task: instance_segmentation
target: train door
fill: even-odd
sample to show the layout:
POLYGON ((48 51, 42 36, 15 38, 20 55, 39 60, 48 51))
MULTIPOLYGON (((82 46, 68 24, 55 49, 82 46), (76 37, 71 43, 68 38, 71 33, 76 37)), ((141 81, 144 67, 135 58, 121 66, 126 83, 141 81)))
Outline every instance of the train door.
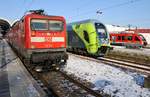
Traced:
POLYGON ((116 41, 116 36, 111 36, 111 40, 114 44, 116 41))

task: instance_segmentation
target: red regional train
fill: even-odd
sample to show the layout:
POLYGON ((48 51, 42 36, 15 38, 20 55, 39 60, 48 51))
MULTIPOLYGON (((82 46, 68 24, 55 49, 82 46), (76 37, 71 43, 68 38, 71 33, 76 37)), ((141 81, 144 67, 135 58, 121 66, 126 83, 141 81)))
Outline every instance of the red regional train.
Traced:
POLYGON ((135 33, 131 33, 123 32, 121 33, 110 33, 110 37, 111 45, 112 45, 126 46, 128 48, 139 48, 144 47, 148 44, 147 43, 145 39, 142 35, 135 33))
POLYGON ((28 14, 24 15, 22 19, 14 23, 10 30, 7 34, 8 41, 11 45, 11 46, 17 50, 18 54, 19 54, 23 57, 24 61, 29 62, 33 64, 36 63, 35 67, 39 66, 46 67, 60 67, 65 65, 68 58, 68 56, 66 52, 66 22, 64 18, 60 16, 52 16, 46 15, 44 14, 44 10, 30 10, 28 14))

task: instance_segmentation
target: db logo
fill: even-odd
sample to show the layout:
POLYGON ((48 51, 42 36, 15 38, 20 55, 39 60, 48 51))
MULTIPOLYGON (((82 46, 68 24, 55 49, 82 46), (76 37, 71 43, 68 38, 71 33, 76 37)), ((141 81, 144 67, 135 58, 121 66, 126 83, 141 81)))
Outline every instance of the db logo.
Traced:
POLYGON ((51 42, 52 38, 50 37, 45 37, 45 40, 49 42, 51 42))

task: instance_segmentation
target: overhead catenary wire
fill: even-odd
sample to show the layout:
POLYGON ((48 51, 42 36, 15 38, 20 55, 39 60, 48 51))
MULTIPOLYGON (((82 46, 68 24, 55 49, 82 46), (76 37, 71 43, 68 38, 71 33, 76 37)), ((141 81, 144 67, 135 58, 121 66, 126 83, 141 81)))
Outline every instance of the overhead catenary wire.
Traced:
POLYGON ((100 9, 101 10, 97 10, 98 13, 100 11, 103 10, 101 11, 106 10, 119 7, 133 3, 140 1, 142 0, 130 0, 128 1, 114 5, 100 9))
MULTIPOLYGON (((86 6, 86 8, 89 3, 90 5, 94 3, 93 2, 92 0, 90 1, 85 3, 84 1, 84 3, 79 5, 79 6, 76 7, 78 8, 73 8, 70 10, 75 11, 75 10, 78 11, 82 9, 85 8, 85 4, 86 6), (83 8, 83 6, 84 6, 84 7, 83 8)), ((62 11, 58 13, 63 13, 61 14, 66 13, 67 13, 66 10, 62 10, 62 11)))
MULTIPOLYGON (((104 10, 107 10, 119 7, 129 4, 131 4, 142 0, 131 0, 121 3, 110 6, 96 10, 92 10, 85 12, 79 14, 78 12, 78 15, 71 16, 70 18, 84 16, 82 15, 95 14, 100 14, 104 13, 104 10)), ((79 10, 79 9, 78 8, 78 10, 79 10)))

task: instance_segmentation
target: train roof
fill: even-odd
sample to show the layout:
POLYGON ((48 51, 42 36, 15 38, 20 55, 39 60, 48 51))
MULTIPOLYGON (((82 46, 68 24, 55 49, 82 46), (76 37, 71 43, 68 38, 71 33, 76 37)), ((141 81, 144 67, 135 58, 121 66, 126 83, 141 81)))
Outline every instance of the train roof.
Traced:
POLYGON ((140 35, 142 34, 136 33, 110 33, 110 35, 140 35))
POLYGON ((65 20, 66 19, 62 16, 50 15, 49 15, 44 12, 44 10, 40 9, 38 10, 31 10, 27 11, 23 17, 22 16, 21 20, 25 18, 26 17, 33 17, 31 16, 38 17, 47 17, 47 18, 51 17, 55 17, 60 18, 65 20))
POLYGON ((76 22, 68 23, 68 25, 78 24, 91 22, 94 23, 103 23, 96 19, 88 19, 86 20, 76 22))

